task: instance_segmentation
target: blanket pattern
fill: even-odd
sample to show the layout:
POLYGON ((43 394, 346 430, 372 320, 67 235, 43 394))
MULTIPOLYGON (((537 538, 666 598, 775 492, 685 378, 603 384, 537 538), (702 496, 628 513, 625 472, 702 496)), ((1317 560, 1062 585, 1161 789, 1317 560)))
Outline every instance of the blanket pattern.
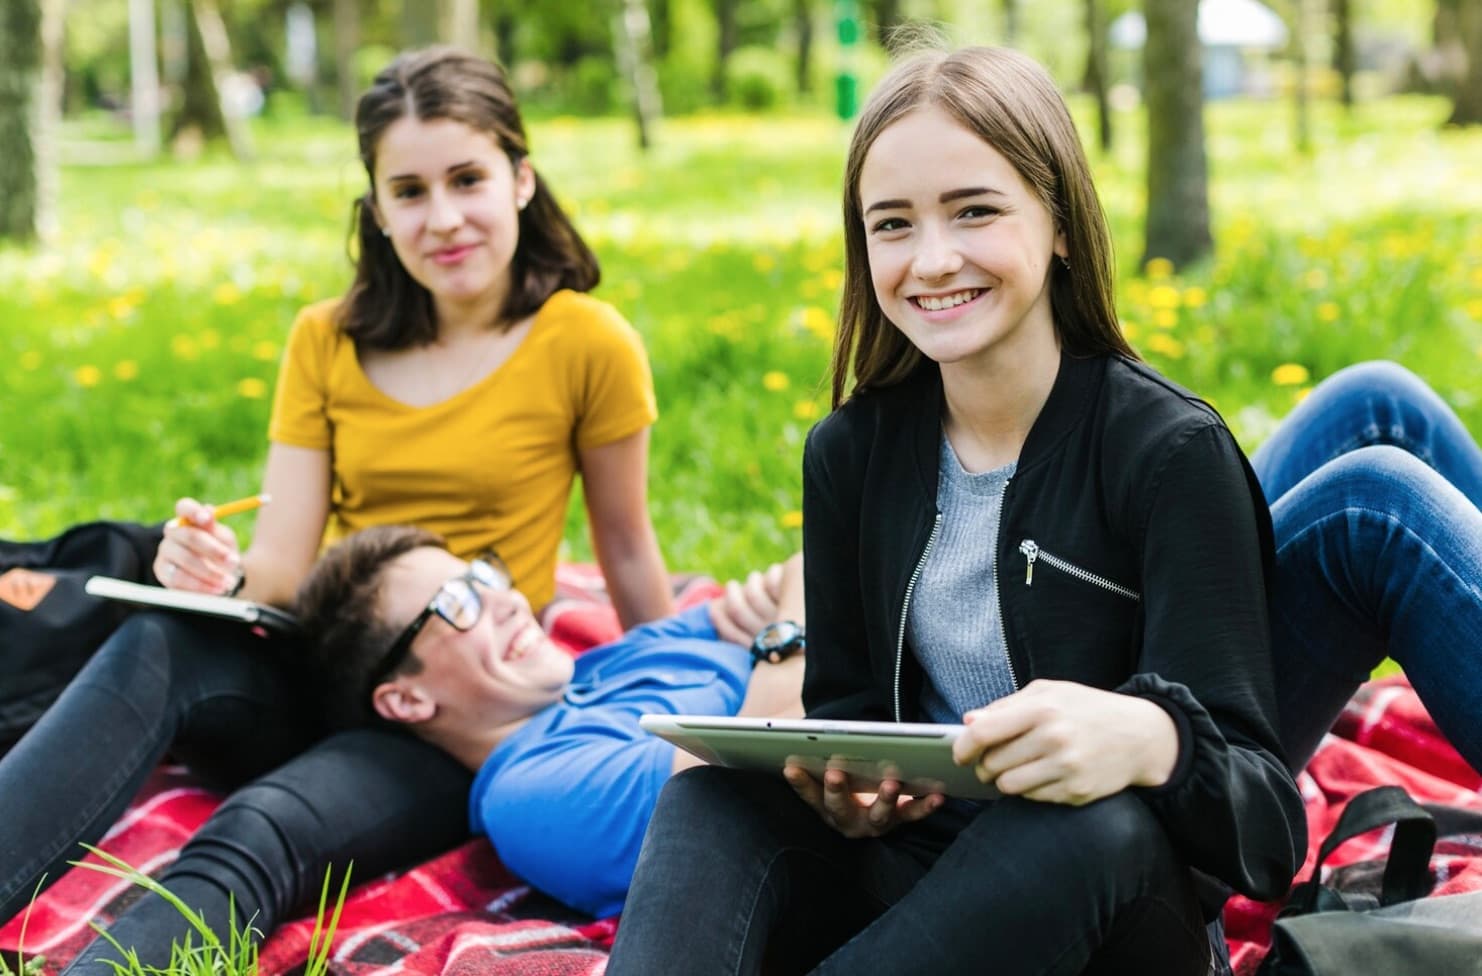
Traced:
MULTIPOLYGON (((603 973, 618 919, 590 919, 529 888, 504 868, 486 840, 478 839, 401 874, 360 881, 347 899, 332 950, 332 971, 341 976, 596 976, 603 973)), ((1311 841, 1302 878, 1310 871, 1318 845, 1352 796, 1376 784, 1399 783, 1418 799, 1482 812, 1482 780, 1443 738, 1403 678, 1367 684, 1353 700, 1299 781, 1306 803, 1311 841)), ((108 923, 140 896, 136 888, 99 873, 74 868, 36 901, 30 912, 0 927, 0 950, 13 955, 23 939, 27 954, 45 956, 47 973, 55 973, 93 938, 90 922, 108 923)), ((166 766, 156 772, 127 813, 99 846, 157 876, 221 800, 196 784, 183 768, 166 766)), ((543 620, 555 640, 576 654, 619 635, 619 627, 593 567, 563 565, 558 577, 558 595, 543 620)), ((1250 976, 1263 956, 1278 906, 1236 897, 1226 909, 1226 925, 1237 975, 1250 976)), ((1438 895, 1482 889, 1482 836, 1452 836, 1438 846, 1432 865, 1438 895)), ((272 976, 301 969, 313 929, 312 916, 282 926, 261 948, 261 971, 272 976)), ((1375 874, 1388 840, 1378 832, 1346 844, 1330 861, 1334 871, 1375 874)), ((692 606, 718 593, 715 583, 700 577, 675 577, 678 605, 692 606)))

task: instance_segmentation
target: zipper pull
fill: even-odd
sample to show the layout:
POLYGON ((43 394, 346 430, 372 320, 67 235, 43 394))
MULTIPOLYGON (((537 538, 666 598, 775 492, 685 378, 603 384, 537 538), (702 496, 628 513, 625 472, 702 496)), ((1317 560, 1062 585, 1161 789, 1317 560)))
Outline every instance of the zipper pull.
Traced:
POLYGON ((1025 586, 1032 585, 1033 570, 1035 562, 1039 554, 1039 548, 1033 540, 1023 540, 1018 548, 1026 557, 1026 569, 1025 586))

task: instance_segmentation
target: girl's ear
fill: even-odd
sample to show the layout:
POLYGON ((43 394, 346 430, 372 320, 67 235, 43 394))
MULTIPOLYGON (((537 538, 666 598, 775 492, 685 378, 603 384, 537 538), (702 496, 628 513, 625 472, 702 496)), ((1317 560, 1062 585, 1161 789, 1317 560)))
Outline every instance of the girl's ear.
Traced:
POLYGON ((1063 228, 1059 228, 1056 232, 1053 247, 1053 253, 1063 261, 1069 258, 1068 246, 1066 240, 1066 236, 1063 228))
POLYGON ((515 197, 518 208, 522 210, 527 206, 533 197, 536 187, 535 173, 527 157, 522 157, 516 166, 515 173, 515 197))
POLYGON ((414 724, 427 721, 435 715, 437 710, 436 703, 413 683, 403 678, 382 682, 372 692, 372 706, 380 717, 392 722, 414 724))
POLYGON ((375 201, 374 190, 368 190, 363 199, 363 204, 367 209, 384 236, 389 236, 389 231, 385 219, 375 201))

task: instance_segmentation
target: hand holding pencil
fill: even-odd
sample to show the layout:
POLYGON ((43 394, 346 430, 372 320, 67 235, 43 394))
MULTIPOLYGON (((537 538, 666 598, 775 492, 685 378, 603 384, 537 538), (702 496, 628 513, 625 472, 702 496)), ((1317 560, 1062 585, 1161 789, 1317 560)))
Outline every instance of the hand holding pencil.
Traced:
POLYGON ((181 498, 175 505, 176 516, 167 523, 153 566, 156 577, 165 587, 209 594, 236 593, 244 579, 239 548, 235 534, 218 520, 228 516, 253 510, 270 501, 268 495, 255 495, 214 506, 189 498, 181 498))

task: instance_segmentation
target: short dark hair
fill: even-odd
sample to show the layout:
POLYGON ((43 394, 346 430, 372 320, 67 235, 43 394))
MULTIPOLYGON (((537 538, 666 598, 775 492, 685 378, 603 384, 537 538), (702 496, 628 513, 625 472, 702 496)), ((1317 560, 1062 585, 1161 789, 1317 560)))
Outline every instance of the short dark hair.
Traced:
MULTIPOLYGON (((340 327, 360 347, 393 350, 431 343, 438 335, 431 294, 405 270, 379 226, 374 213, 375 153, 388 127, 402 118, 457 121, 489 136, 516 166, 529 155, 528 141, 516 101, 503 69, 493 62, 446 46, 403 53, 376 75, 370 87, 359 99, 355 117, 360 157, 370 181, 370 189, 353 202, 350 232, 356 277, 338 311, 340 327)), ((511 265, 511 287, 499 316, 509 325, 537 311, 556 290, 590 291, 600 281, 600 265, 537 170, 533 195, 519 215, 519 239, 511 265)))
MULTIPOLYGON (((427 547, 447 549, 443 538, 431 532, 410 526, 394 525, 368 528, 346 538, 324 553, 301 584, 296 599, 296 612, 302 628, 305 650, 329 725, 338 729, 388 723, 376 713, 365 689, 388 646, 396 639, 399 629, 380 618, 377 612, 385 571, 390 562, 415 549, 427 547)), ((422 668, 421 663, 412 652, 394 673, 415 674, 422 668)))

